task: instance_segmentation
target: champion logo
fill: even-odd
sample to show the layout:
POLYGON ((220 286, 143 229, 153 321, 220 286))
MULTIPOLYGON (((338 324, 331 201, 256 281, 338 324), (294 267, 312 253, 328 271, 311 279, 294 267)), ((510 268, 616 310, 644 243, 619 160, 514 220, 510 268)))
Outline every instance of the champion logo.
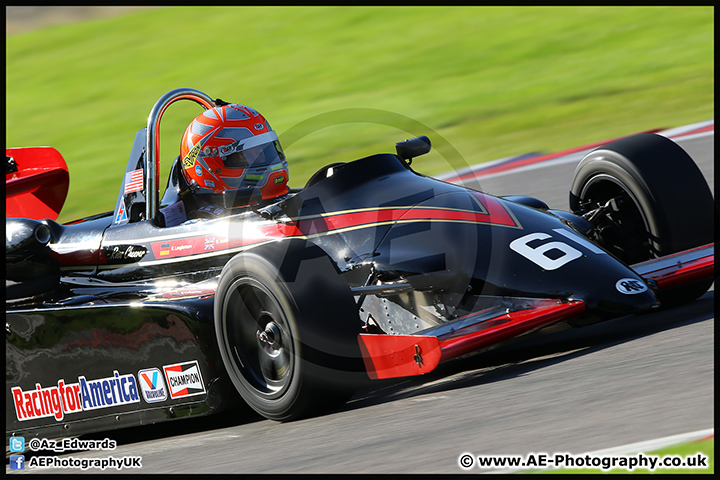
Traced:
POLYGON ((141 389, 144 398, 146 402, 150 403, 163 401, 167 399, 167 389, 160 370, 156 368, 151 368, 139 371, 138 376, 141 389))
POLYGON ((170 365, 162 366, 169 389, 171 398, 179 398, 202 394, 206 392, 197 360, 170 365))

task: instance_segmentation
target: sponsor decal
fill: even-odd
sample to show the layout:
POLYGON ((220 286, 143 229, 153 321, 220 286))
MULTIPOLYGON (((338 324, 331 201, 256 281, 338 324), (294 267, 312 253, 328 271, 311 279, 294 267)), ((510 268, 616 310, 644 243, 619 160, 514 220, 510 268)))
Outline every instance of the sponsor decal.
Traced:
POLYGON ((205 180, 205 182, 204 182, 206 187, 214 188, 215 186, 215 185, 214 181, 209 180, 205 180))
POLYGON ((156 258, 169 258, 206 252, 211 250, 228 248, 228 238, 222 238, 214 236, 203 236, 183 239, 173 240, 166 242, 157 242, 150 244, 156 258))
POLYGON ((119 375, 118 371, 114 371, 112 377, 88 381, 83 375, 78 377, 80 384, 80 397, 82 409, 86 411, 130 403, 140 403, 139 395, 135 378, 132 374, 119 375))
POLYGON ((58 421, 62 421, 66 414, 74 413, 125 404, 140 402, 135 377, 131 374, 121 375, 115 370, 113 376, 95 380, 88 380, 83 376, 78 377, 79 383, 66 384, 64 379, 58 381, 58 385, 44 388, 38 383, 34 390, 24 391, 19 387, 11 388, 16 415, 19 421, 31 420, 48 417, 53 417, 58 421))
POLYGON ((115 245, 117 246, 103 247, 103 251, 107 262, 114 263, 123 263, 136 262, 143 258, 148 251, 145 247, 134 245, 115 245))
POLYGON ((55 416, 56 421, 62 421, 65 415, 82 411, 80 392, 81 388, 79 383, 68 384, 62 379, 54 386, 43 388, 39 383, 35 384, 35 389, 24 391, 19 387, 12 387, 11 391, 16 415, 19 421, 23 421, 55 416))
POLYGON ((281 176, 276 177, 274 180, 275 185, 283 183, 285 181, 285 177, 281 175, 281 176))
POLYGON ((124 194, 126 194, 143 190, 143 169, 139 169, 126 173, 125 178, 124 194))
POLYGON ((203 172, 202 167, 200 165, 196 165, 195 167, 195 171, 196 175, 201 176, 202 176, 203 172))
POLYGON ((623 278, 616 282, 615 286, 618 291, 623 294, 629 295, 638 294, 647 291, 648 289, 647 285, 642 281, 638 279, 628 278, 623 278))
POLYGON ((152 297, 156 300, 163 299, 173 300, 195 298, 215 296, 215 288, 197 288, 182 288, 163 293, 160 297, 152 297))
POLYGON ((125 203, 124 201, 124 197, 121 197, 120 207, 114 221, 115 224, 119 224, 127 222, 128 220, 125 203))
MULTIPOLYGON (((169 399, 168 392, 173 399, 206 393, 197 361, 190 361, 163 367, 165 378, 159 368, 142 369, 138 373, 139 383, 133 374, 120 374, 116 369, 110 377, 89 380, 84 376, 78 376, 78 383, 66 383, 64 379, 59 380, 56 385, 44 387, 38 382, 33 390, 24 390, 17 386, 10 389, 16 416, 19 421, 33 420, 51 417, 60 422, 69 414, 131 404, 140 403, 140 391, 147 403, 161 402, 169 399)), ((211 294, 215 291, 206 290, 203 294, 211 294)))
POLYGON ((182 161, 182 167, 186 169, 192 168, 198 155, 200 151, 200 144, 198 143, 191 149, 182 161))
POLYGON ((171 365, 163 366, 163 370, 165 375, 172 399, 185 397, 202 394, 206 392, 197 361, 191 361, 171 365))
POLYGON ((143 397, 146 402, 150 403, 164 401, 167 399, 167 390, 160 370, 156 368, 151 368, 138 371, 138 377, 143 397))
POLYGON ((257 123, 254 125, 254 129, 257 130, 262 130, 264 127, 265 126, 261 123, 257 123))

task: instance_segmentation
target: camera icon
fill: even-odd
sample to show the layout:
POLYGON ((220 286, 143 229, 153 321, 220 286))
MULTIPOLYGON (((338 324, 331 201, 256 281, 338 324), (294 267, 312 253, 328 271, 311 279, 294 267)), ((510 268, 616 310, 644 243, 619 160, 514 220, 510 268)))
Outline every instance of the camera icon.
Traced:
POLYGON ((11 452, 23 452, 25 449, 25 437, 16 437, 14 436, 9 438, 9 448, 11 452))

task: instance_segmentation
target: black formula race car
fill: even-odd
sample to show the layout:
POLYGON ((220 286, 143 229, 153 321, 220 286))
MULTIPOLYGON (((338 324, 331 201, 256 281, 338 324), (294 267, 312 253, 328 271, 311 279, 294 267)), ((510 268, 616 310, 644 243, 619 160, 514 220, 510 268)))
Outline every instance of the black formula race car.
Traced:
POLYGON ((540 200, 528 197, 497 197, 422 175, 410 168, 411 159, 430 150, 430 141, 424 136, 397 143, 396 152, 323 167, 301 188, 273 201, 262 201, 250 187, 207 198, 230 213, 209 219, 196 209, 195 195, 179 173, 181 158, 176 159, 161 199, 158 174, 158 135, 161 116, 169 105, 185 98, 209 110, 219 102, 194 89, 176 89, 159 98, 135 139, 113 211, 61 225, 54 221, 67 193, 67 167, 55 149, 44 147, 7 149, 6 290, 6 435, 57 437, 218 412, 244 401, 266 418, 284 421, 315 414, 344 403, 366 381, 424 374, 446 360, 491 349, 533 332, 550 332, 691 301, 704 293, 713 282, 713 197, 692 159, 675 143, 659 135, 643 134, 618 140, 589 153, 578 165, 570 192, 570 212, 551 210, 540 200), (177 223, 168 214, 170 205, 186 209, 188 220, 177 223))

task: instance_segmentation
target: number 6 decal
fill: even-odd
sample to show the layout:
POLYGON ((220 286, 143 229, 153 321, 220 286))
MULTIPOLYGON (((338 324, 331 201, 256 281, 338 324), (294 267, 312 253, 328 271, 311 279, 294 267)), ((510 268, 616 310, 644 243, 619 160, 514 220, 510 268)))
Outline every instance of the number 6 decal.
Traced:
POLYGON ((554 270, 559 268, 571 261, 582 256, 581 252, 567 244, 557 241, 542 244, 536 247, 532 247, 528 244, 534 240, 544 240, 552 237, 548 234, 539 232, 529 234, 519 238, 510 243, 509 247, 514 251, 546 270, 554 270), (552 251, 556 253, 552 257, 547 254, 552 251), (559 250, 560 255, 556 254, 559 250))

